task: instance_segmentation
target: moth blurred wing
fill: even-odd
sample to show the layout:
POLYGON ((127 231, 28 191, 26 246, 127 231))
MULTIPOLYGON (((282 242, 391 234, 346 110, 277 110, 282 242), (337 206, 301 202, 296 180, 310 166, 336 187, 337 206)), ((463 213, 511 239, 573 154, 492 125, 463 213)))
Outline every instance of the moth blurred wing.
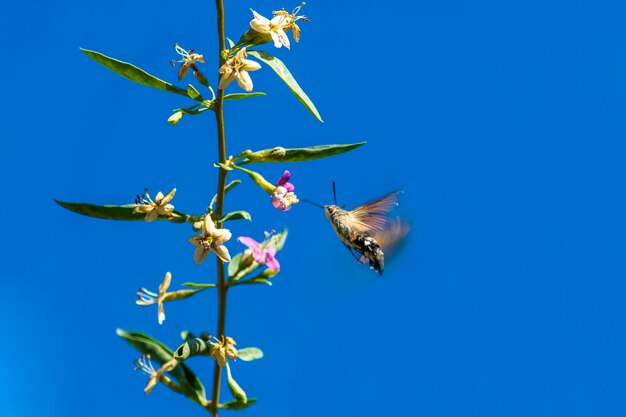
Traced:
POLYGON ((371 202, 362 205, 354 209, 349 212, 350 227, 359 233, 367 233, 382 232, 387 228, 389 221, 388 216, 391 210, 398 205, 398 197, 403 191, 397 191, 391 193, 371 202))
POLYGON ((393 252, 408 233, 410 229, 410 226, 407 220, 399 217, 397 217, 388 221, 387 227, 385 229, 374 234, 375 239, 381 247, 386 257, 388 257, 393 252))

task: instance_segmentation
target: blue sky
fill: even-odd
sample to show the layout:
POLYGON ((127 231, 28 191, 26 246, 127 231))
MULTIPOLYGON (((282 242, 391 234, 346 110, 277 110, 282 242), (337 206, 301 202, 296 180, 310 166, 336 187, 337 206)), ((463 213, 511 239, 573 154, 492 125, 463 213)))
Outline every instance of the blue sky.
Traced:
MULTIPOLYGON (((228 151, 367 141, 367 145, 351 153, 307 164, 261 166, 260 171, 272 182, 290 168, 298 195, 323 203, 332 203, 331 181, 336 181, 339 203, 352 207, 401 187, 405 192, 396 213, 410 218, 413 228, 402 249, 389 262, 383 278, 358 265, 342 246, 319 208, 302 204, 287 213, 276 212, 261 191, 247 181, 229 195, 227 210, 248 209, 254 221, 229 224, 234 234, 260 238, 264 230, 289 228, 289 239, 279 258, 283 269, 272 287, 242 286, 230 292, 227 330, 242 346, 258 346, 266 352, 263 360, 232 365, 239 384, 259 402, 244 412, 247 416, 382 415, 465 416, 617 416, 626 414, 626 346, 625 317, 626 233, 624 181, 626 88, 625 5, 617 2, 530 1, 522 2, 460 1, 379 3, 358 1, 309 2, 303 10, 311 19, 290 51, 266 49, 283 59, 320 110, 324 125, 313 119, 267 66, 253 74, 256 91, 268 92, 267 97, 233 103, 226 108, 228 151)), ((214 3, 27 1, 5 4, 0 26, 7 47, 2 59, 0 169, 3 193, 0 329, 4 356, 0 416, 23 416, 204 414, 198 406, 160 386, 146 399, 142 391, 147 378, 131 370, 137 353, 115 335, 115 328, 142 330, 176 348, 181 330, 215 331, 215 295, 207 292, 181 303, 168 303, 166 324, 158 326, 155 309, 133 304, 138 287, 156 288, 167 270, 173 273, 173 285, 214 280, 214 259, 195 267, 187 238, 194 234, 186 225, 109 222, 74 215, 56 206, 52 199, 125 205, 147 186, 152 192, 178 187, 174 203, 180 211, 200 212, 214 193, 217 175, 213 116, 186 118, 174 128, 165 123, 173 108, 189 104, 185 99, 131 83, 89 60, 78 47, 93 49, 133 63, 173 83, 177 72, 169 66, 175 42, 205 54, 207 77, 215 67, 214 3)), ((251 6, 265 15, 278 8, 298 5, 265 1, 227 3, 227 35, 236 39, 248 26, 251 6)), ((209 387, 213 364, 196 358, 189 363, 209 387)), ((244 248, 233 240, 228 247, 235 253, 244 248)))

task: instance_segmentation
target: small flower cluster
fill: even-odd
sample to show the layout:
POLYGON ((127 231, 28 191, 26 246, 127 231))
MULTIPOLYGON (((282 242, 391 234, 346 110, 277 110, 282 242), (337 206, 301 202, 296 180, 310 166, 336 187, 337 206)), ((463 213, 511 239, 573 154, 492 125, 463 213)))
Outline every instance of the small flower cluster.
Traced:
MULTIPOLYGON (((290 42, 285 31, 292 30, 295 42, 299 42, 300 36, 300 29, 296 22, 299 20, 310 21, 304 16, 298 16, 297 14, 302 6, 298 6, 291 14, 283 10, 273 12, 274 17, 270 20, 251 9, 254 18, 250 21, 250 27, 258 33, 270 35, 276 48, 280 48, 283 46, 290 50, 290 42)), ((220 77, 218 89, 225 89, 233 80, 237 80, 238 85, 243 89, 248 92, 252 91, 253 85, 251 78, 248 72, 257 70, 261 68, 260 64, 247 58, 246 48, 241 48, 233 57, 227 60, 221 67, 219 71, 220 77)))

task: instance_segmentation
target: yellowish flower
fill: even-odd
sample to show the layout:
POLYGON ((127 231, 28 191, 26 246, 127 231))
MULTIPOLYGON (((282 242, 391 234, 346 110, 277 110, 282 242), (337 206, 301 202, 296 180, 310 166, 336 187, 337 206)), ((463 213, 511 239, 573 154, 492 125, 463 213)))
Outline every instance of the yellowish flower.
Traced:
POLYGON ((172 61, 172 66, 174 66, 174 62, 178 62, 182 63, 178 75, 178 81, 182 80, 188 73, 189 67, 194 68, 194 72, 198 70, 195 66, 195 62, 206 63, 202 54, 193 53, 193 49, 188 51, 182 48, 177 44, 175 44, 175 48, 177 53, 181 55, 182 59, 178 61, 172 61))
POLYGON ((166 272, 163 282, 159 285, 158 294, 152 292, 142 287, 138 293, 137 291, 138 299, 135 303, 139 305, 145 306, 157 303, 158 307, 158 321, 161 325, 165 319, 164 307, 164 303, 167 295, 168 295, 167 290, 171 283, 171 272, 166 272))
POLYGON ((163 364, 163 366, 157 370, 155 370, 150 359, 150 355, 142 355, 142 357, 135 361, 135 370, 140 370, 150 376, 148 383, 144 389, 145 394, 149 395, 158 382, 162 382, 171 388, 177 390, 178 388, 171 379, 164 375, 167 372, 171 372, 178 364, 177 360, 173 359, 163 364))
POLYGON ((251 28, 260 33, 269 34, 272 38, 275 47, 278 48, 285 46, 288 50, 290 47, 290 42, 285 32, 286 29, 291 26, 292 18, 287 12, 274 12, 274 17, 270 20, 259 14, 251 8, 254 18, 250 23, 251 28))
POLYGON ((142 199, 138 199, 140 204, 133 210, 137 213, 141 213, 146 214, 145 219, 146 222, 150 222, 156 220, 159 215, 169 217, 171 217, 174 209, 173 205, 168 203, 173 199, 176 192, 176 188, 173 188, 165 197, 162 192, 157 193, 154 202, 146 191, 142 199))
POLYGON ((232 81, 236 79, 239 86, 243 89, 248 92, 252 91, 253 85, 250 75, 247 73, 250 71, 255 71, 261 68, 260 64, 254 61, 246 59, 247 57, 246 49, 242 48, 235 56, 227 60, 221 68, 219 69, 220 77, 218 89, 225 89, 232 81))
POLYGON ((213 337, 214 341, 213 345, 210 351, 210 356, 215 359, 219 366, 222 367, 226 366, 228 358, 236 360, 237 356, 237 350, 235 347, 236 343, 234 339, 223 335, 221 340, 213 337))
POLYGON ((225 262, 229 262, 231 259, 227 248, 223 244, 230 239, 232 235, 229 229, 217 229, 209 214, 207 214, 203 220, 201 234, 192 237, 188 240, 196 247, 194 254, 194 261, 199 265, 203 262, 211 251, 215 252, 217 256, 225 262))

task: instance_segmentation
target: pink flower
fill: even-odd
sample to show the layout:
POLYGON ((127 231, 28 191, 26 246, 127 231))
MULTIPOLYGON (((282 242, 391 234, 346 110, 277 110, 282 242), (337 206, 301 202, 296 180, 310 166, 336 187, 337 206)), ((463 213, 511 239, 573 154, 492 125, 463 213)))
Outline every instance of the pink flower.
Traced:
POLYGON ((275 271, 279 271, 280 267, 279 262, 275 259, 276 249, 272 247, 263 247, 256 241, 250 237, 241 236, 237 240, 247 246, 252 252, 252 254, 256 262, 260 264, 265 265, 270 269, 275 271))
POLYGON ((299 202, 299 201, 293 191, 295 189, 294 185, 288 182, 291 176, 290 172, 286 170, 276 183, 276 187, 272 195, 272 203, 275 208, 282 211, 286 211, 291 209, 291 205, 299 202))

